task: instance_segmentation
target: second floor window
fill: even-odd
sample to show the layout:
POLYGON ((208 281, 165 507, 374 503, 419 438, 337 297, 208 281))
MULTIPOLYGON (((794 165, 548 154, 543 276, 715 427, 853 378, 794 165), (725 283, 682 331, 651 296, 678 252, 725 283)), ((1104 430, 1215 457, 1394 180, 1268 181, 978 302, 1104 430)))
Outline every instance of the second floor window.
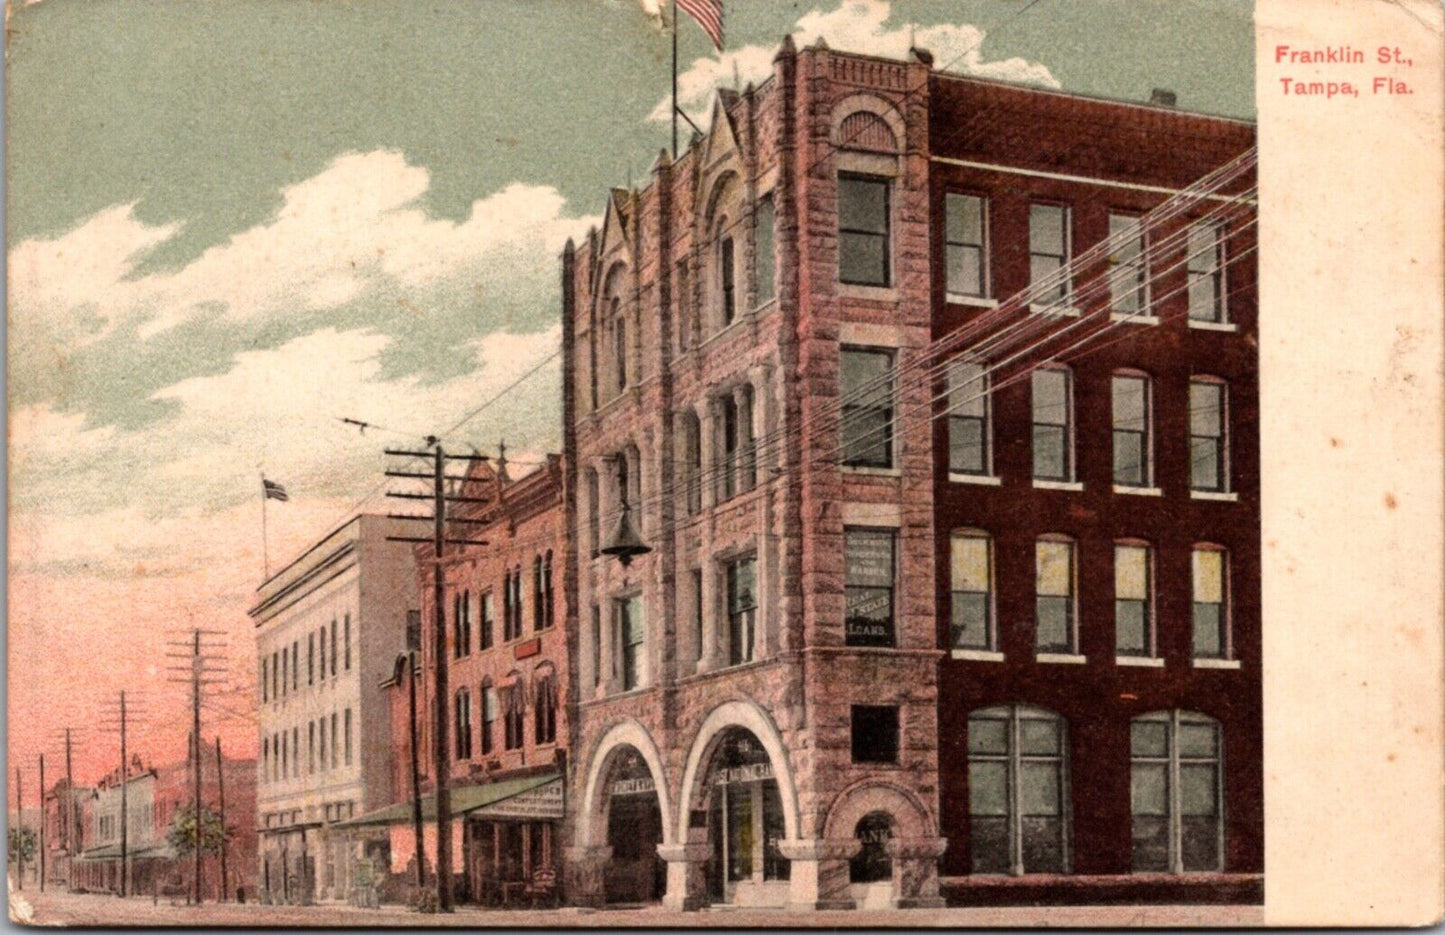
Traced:
POLYGON ((1118 237, 1119 245, 1110 253, 1108 278, 1110 294, 1110 308, 1113 312, 1132 315, 1147 314, 1145 242, 1139 218, 1127 215, 1111 214, 1109 218, 1109 234, 1111 241, 1118 237))
POLYGON ((1192 553, 1193 621, 1193 658, 1220 659, 1229 658, 1230 648, 1228 627, 1227 588, 1228 557, 1226 552, 1218 548, 1196 547, 1192 553))
POLYGON ((614 604, 614 613, 616 617, 617 642, 620 649, 620 670, 621 686, 624 692, 643 686, 647 681, 646 628, 641 595, 636 596, 618 600, 614 604))
POLYGON ((524 695, 520 679, 515 677, 512 684, 506 687, 503 704, 504 734, 504 745, 507 750, 520 749, 524 743, 524 695))
POLYGON ((755 653, 755 631, 757 611, 756 578, 756 561, 750 557, 729 563, 726 568, 729 635, 729 663, 735 665, 752 661, 755 653))
POLYGON ((732 323, 736 316, 736 267, 734 249, 734 240, 729 236, 723 236, 719 243, 718 257, 719 267, 719 279, 721 290, 721 318, 724 327, 732 323))
POLYGON ((454 656, 459 658, 471 653, 471 598, 469 592, 463 591, 454 595, 453 604, 453 618, 454 656))
POLYGON ((481 718, 480 731, 480 750, 483 756, 491 753, 494 745, 493 724, 497 720, 499 706, 497 692, 489 680, 484 680, 480 689, 481 718))
POLYGON ((895 645, 895 607, 894 596, 896 572, 896 534, 891 530, 848 528, 845 532, 845 642, 851 646, 879 646, 890 647, 895 645))
POLYGON ((1071 292, 1069 280, 1066 269, 1069 257, 1069 209, 1056 205, 1034 204, 1030 209, 1029 245, 1031 294, 1034 302, 1043 305, 1067 305, 1071 292))
POLYGON ((1136 487, 1148 487, 1151 482, 1151 438, 1150 385, 1147 377, 1133 374, 1117 374, 1112 379, 1113 451, 1113 476, 1115 484, 1136 487))
POLYGON ((945 198, 945 233, 946 291, 950 296, 983 297, 988 295, 986 242, 985 237, 985 201, 981 197, 950 193, 945 198))
POLYGON ((840 392, 842 400, 842 423, 841 428, 842 464, 850 466, 889 468, 893 466, 894 413, 893 408, 893 354, 885 350, 858 348, 843 348, 840 352, 840 392))
POLYGON ((470 759, 472 755, 471 700, 469 691, 465 688, 457 691, 455 695, 455 755, 458 760, 470 759))
POLYGON ((548 673, 537 676, 534 689, 534 742, 539 745, 556 742, 556 681, 554 675, 548 673))
POLYGON ((988 377, 985 365, 973 362, 957 361, 950 365, 948 372, 949 391, 948 408, 949 473, 975 475, 987 475, 990 470, 989 406, 988 377))
POLYGON ((493 644, 493 603, 491 590, 478 594, 478 614, 479 648, 484 650, 490 648, 493 644))
POLYGON ((1190 483, 1193 490, 1213 492, 1222 492, 1229 490, 1227 463, 1226 434, 1226 386, 1221 382, 1196 380, 1190 382, 1190 483))
POLYGON ((762 306, 773 300, 776 294, 776 262, 774 246, 774 233, 775 215, 773 199, 770 193, 758 200, 754 215, 754 237, 756 260, 757 305, 762 306))
POLYGON ((991 540, 985 533, 968 531, 953 534, 951 541, 951 627, 953 648, 989 651, 997 647, 992 623, 992 569, 991 540))
POLYGON ((1077 653, 1077 639, 1074 544, 1070 541, 1059 539, 1041 539, 1036 542, 1036 649, 1043 653, 1077 653))
POLYGON ((838 181, 838 272, 840 282, 851 284, 886 286, 890 284, 890 225, 889 184, 887 179, 862 175, 840 174, 838 181))
POLYGON ((1152 566, 1150 548, 1141 544, 1120 544, 1115 547, 1115 622, 1116 656, 1150 657, 1154 655, 1152 611, 1152 566))
POLYGON ((534 631, 539 631, 545 627, 545 610, 543 572, 543 557, 539 555, 534 557, 533 564, 533 623, 534 631))
POLYGON ((1200 222, 1189 227, 1186 247, 1187 261, 1188 319, 1192 321, 1211 323, 1226 323, 1223 230, 1220 225, 1210 222, 1200 222))
POLYGON ((1033 475, 1035 479, 1068 482, 1073 478, 1072 397, 1071 372, 1063 369, 1040 369, 1032 373, 1032 411, 1033 475))

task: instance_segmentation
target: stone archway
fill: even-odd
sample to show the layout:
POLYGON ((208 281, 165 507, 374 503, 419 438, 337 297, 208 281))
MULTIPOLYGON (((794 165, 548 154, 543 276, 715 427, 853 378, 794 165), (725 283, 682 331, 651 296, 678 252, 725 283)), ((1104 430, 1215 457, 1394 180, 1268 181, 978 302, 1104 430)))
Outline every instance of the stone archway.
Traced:
POLYGON ((848 898, 867 907, 930 908, 944 905, 938 890, 937 859, 943 855, 947 841, 939 837, 933 814, 911 790, 886 780, 865 779, 843 790, 831 805, 823 826, 823 839, 838 854, 845 854, 855 862, 845 872, 834 875, 849 880, 848 898), (890 877, 882 894, 871 878, 859 877, 860 866, 870 864, 875 867, 884 855, 890 877), (873 840, 871 836, 883 837, 887 840, 873 840))

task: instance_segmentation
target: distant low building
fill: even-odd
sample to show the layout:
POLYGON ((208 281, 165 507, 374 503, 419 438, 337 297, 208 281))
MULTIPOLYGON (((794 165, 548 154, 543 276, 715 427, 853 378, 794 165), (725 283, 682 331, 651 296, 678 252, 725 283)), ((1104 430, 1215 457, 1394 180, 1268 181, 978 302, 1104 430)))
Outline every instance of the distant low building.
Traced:
POLYGON ((92 789, 78 786, 72 789, 67 780, 62 778, 46 791, 44 798, 45 820, 44 824, 47 882, 60 886, 70 886, 75 858, 86 846, 83 819, 83 803, 93 793, 92 789))

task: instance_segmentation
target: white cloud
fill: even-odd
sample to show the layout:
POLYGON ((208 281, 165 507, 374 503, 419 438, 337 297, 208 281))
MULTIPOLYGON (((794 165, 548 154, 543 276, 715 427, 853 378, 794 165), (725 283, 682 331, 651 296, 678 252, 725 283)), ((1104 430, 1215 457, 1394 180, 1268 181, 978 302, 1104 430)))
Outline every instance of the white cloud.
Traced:
MULTIPOLYGON (((890 0, 846 0, 837 8, 827 12, 814 10, 800 17, 791 35, 800 49, 822 37, 833 49, 897 58, 907 55, 911 35, 916 46, 932 51, 938 69, 1007 81, 1056 88, 1061 85, 1045 65, 1018 58, 985 62, 981 49, 987 33, 978 27, 965 23, 923 26, 909 23, 888 24, 892 14, 890 0)), ((776 47, 751 45, 725 51, 712 58, 699 58, 679 76, 679 100, 689 112, 705 112, 710 105, 713 89, 732 85, 735 73, 740 82, 760 83, 771 75, 776 47)), ((670 120, 670 98, 663 98, 649 116, 652 121, 670 120)))

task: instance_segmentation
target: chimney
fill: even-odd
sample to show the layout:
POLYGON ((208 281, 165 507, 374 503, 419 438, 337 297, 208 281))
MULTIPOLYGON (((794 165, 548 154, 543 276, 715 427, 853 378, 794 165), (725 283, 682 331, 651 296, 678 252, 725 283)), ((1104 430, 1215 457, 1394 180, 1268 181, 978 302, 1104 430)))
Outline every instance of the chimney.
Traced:
POLYGON ((1175 92, 1171 90, 1163 88, 1154 88, 1151 92, 1149 103, 1154 106, 1167 107, 1175 107, 1177 103, 1177 96, 1175 92))

